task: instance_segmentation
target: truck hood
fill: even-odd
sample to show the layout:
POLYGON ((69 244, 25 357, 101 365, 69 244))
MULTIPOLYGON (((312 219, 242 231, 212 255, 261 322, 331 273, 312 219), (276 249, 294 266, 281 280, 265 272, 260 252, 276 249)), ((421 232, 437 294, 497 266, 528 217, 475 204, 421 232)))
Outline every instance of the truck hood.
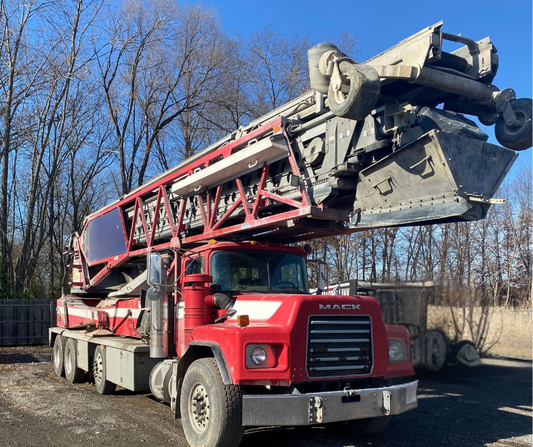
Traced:
POLYGON ((260 322, 285 325, 295 318, 301 310, 306 315, 320 314, 351 315, 356 314, 381 315, 380 303, 373 297, 329 295, 299 295, 277 294, 266 295, 262 294, 246 294, 237 297, 234 307, 237 312, 232 318, 228 319, 228 323, 235 321, 239 315, 248 315, 251 322, 260 322))
MULTIPOLYGON (((227 360, 235 383, 260 384, 254 377, 259 373, 245 369, 244 347, 249 344, 268 344, 276 346, 277 351, 282 353, 278 366, 268 373, 268 380, 279 380, 278 385, 326 379, 333 380, 341 377, 360 378, 367 376, 384 377, 387 373, 387 364, 388 342, 379 302, 374 298, 366 296, 262 294, 253 294, 239 295, 234 306, 238 314, 223 323, 199 326, 192 331, 192 339, 199 344, 207 342, 219 345, 227 360), (370 329, 369 343, 371 360, 371 369, 355 373, 351 371, 319 375, 315 372, 309 376, 307 357, 310 351, 308 341, 311 336, 311 321, 329 326, 350 321, 360 321, 370 329), (250 324, 242 327, 238 325, 236 319, 237 315, 248 315, 250 324)), ((335 334, 331 339, 343 343, 348 342, 335 334)), ((322 338, 330 338, 326 332, 322 338)), ((317 326, 317 332, 324 332, 317 326)), ((343 330, 342 326, 336 330, 343 330)))

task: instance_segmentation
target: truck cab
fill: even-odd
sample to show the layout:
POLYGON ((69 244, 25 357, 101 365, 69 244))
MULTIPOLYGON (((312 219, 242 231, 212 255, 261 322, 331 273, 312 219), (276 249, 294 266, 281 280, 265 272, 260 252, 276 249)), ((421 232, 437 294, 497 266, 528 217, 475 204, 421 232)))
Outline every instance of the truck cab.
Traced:
POLYGON ((168 373, 168 384, 160 383, 159 388, 179 389, 180 403, 174 409, 182 415, 192 415, 184 425, 192 434, 203 428, 201 416, 196 417, 194 411, 205 399, 180 370, 179 363, 190 368, 196 362, 205 362, 205 353, 212 354, 224 385, 239 388, 242 402, 238 418, 242 420, 242 426, 305 425, 343 422, 343 427, 359 427, 360 431, 373 432, 383 430, 391 415, 417 408, 416 392, 417 386, 409 356, 408 332, 403 327, 384 324, 379 303, 374 298, 361 296, 311 295, 307 279, 306 252, 299 248, 256 242, 219 242, 212 240, 209 244, 190 250, 181 259, 182 275, 179 281, 183 292, 176 302, 176 352, 179 358, 175 377, 184 376, 183 382, 173 385, 168 373))
POLYGON ((104 394, 113 392, 117 385, 136 391, 150 389, 156 398, 170 405, 176 417, 181 417, 186 436, 191 446, 202 445, 209 436, 227 437, 230 431, 237 446, 246 426, 334 424, 368 433, 381 431, 392 416, 417 407, 417 383, 410 360, 408 332, 403 327, 384 324, 379 302, 373 297, 310 294, 307 275, 306 252, 300 248, 262 242, 211 242, 185 251, 149 252, 145 271, 138 274, 145 282, 135 288, 136 279, 104 299, 91 293, 67 296, 58 301, 58 327, 51 330, 56 374, 65 373, 70 381, 83 381, 91 371, 98 391, 104 394))
MULTIPOLYGON (((212 243, 190 251, 181 259, 183 271, 180 281, 183 294, 176 303, 177 311, 176 354, 181 357, 186 354, 191 342, 205 341, 218 344, 223 348, 232 378, 239 383, 251 385, 281 385, 290 386, 295 382, 322 380, 326 378, 366 377, 376 375, 389 378, 399 374, 403 376, 414 375, 407 355, 402 362, 393 362, 392 369, 388 363, 388 346, 385 338, 372 339, 372 331, 387 333, 382 317, 380 305, 374 298, 331 295, 310 295, 307 277, 306 252, 302 249, 255 242, 240 243, 211 241, 212 243), (272 378, 258 377, 258 371, 269 374, 272 378), (242 347, 236 356, 233 348, 240 343, 242 347)), ((394 336, 406 343, 407 339, 400 328, 394 328, 394 336)))

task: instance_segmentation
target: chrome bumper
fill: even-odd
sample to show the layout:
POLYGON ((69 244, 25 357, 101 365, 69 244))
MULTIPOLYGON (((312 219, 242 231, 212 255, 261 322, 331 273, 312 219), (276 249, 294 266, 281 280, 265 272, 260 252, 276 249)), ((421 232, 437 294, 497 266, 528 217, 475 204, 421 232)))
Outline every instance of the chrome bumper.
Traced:
POLYGON ((354 390, 348 390, 319 393, 293 395, 243 395, 243 426, 266 426, 273 425, 288 426, 307 425, 399 414, 417 407, 417 394, 418 380, 408 383, 389 387, 354 390))

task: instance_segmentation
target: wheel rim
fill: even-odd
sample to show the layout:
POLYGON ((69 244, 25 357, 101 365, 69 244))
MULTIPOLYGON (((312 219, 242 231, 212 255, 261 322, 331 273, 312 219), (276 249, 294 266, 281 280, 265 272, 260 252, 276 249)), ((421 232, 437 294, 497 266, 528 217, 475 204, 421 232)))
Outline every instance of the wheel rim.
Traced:
POLYGON ((65 355, 65 372, 68 376, 72 370, 73 366, 72 349, 71 351, 70 347, 67 347, 65 355))
POLYGON ((61 354, 59 344, 56 343, 54 347, 54 364, 57 370, 58 369, 61 367, 61 354))
POLYGON ((340 104, 346 101, 348 94, 348 93, 343 92, 343 87, 347 87, 349 92, 349 90, 351 86, 351 80, 349 75, 343 72, 342 77, 342 83, 338 90, 335 91, 335 100, 337 104, 340 104))
POLYGON ((101 384, 103 380, 103 358, 100 352, 96 354, 93 364, 93 373, 94 379, 97 384, 101 384))
POLYGON ((203 433, 207 428, 209 422, 210 410, 209 398, 205 388, 202 384, 198 383, 193 386, 190 394, 189 403, 189 420, 191 421, 192 429, 199 434, 203 433))

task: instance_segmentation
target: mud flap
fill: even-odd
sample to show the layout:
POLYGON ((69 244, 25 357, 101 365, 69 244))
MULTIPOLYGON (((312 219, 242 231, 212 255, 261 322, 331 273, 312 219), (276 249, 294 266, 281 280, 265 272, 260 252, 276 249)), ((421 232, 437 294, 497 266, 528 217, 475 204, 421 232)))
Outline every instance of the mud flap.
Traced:
POLYGON ((492 198, 518 155, 516 152, 478 140, 431 130, 409 145, 395 152, 360 172, 357 187, 356 198, 350 224, 351 228, 363 229, 390 226, 422 225, 438 223, 479 220, 485 217, 490 205, 499 202, 492 198))

